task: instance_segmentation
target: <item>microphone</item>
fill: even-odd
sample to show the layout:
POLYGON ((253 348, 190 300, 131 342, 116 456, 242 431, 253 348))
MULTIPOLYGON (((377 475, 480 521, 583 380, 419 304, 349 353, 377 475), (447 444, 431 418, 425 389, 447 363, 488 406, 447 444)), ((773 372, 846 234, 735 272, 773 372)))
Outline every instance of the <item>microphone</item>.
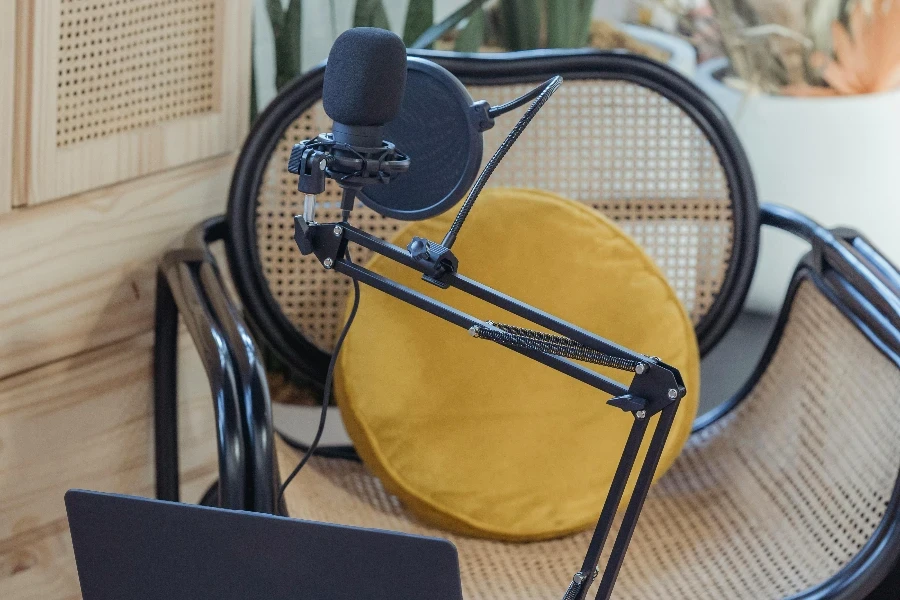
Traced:
POLYGON ((397 116, 403 99, 407 73, 407 58, 406 49, 401 39, 391 31, 375 28, 354 28, 345 32, 338 37, 331 48, 325 70, 323 93, 323 106, 326 114, 334 121, 333 134, 335 142, 364 147, 381 147, 383 126, 397 116))
MULTIPOLYGON (((356 199, 383 216, 403 220, 417 220, 432 217, 454 207, 468 194, 461 213, 443 244, 449 249, 479 192, 507 150, 562 80, 555 77, 513 101, 493 107, 486 100, 474 101, 459 79, 435 62, 407 54, 401 38, 389 31, 376 28, 353 28, 340 35, 333 44, 325 68, 322 99, 325 112, 334 121, 333 130, 293 146, 287 170, 299 176, 298 190, 305 194, 303 222, 315 223, 315 196, 324 191, 326 178, 334 179, 343 190, 341 221, 347 221, 356 199), (533 103, 478 177, 483 157, 483 132, 494 126, 494 119, 529 102, 533 103)), ((437 262, 434 246, 424 245, 415 252, 437 262)))
POLYGON ((383 140, 383 126, 397 116, 404 96, 407 66, 406 48, 401 39, 392 32, 377 28, 354 28, 343 33, 334 42, 326 64, 323 92, 323 106, 327 115, 334 120, 333 131, 293 146, 288 166, 288 171, 299 175, 298 190, 305 194, 304 217, 308 222, 314 222, 315 196, 325 190, 325 177, 333 178, 344 190, 341 206, 344 220, 348 217, 357 193, 364 186, 376 183, 386 184, 409 168, 409 158, 389 142, 383 140))

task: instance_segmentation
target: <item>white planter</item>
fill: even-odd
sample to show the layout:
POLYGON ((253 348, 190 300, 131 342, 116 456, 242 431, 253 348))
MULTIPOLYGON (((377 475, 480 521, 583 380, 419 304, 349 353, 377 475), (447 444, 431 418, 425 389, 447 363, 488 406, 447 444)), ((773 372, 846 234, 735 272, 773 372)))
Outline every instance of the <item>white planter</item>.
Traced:
POLYGON ((697 57, 695 48, 688 42, 676 36, 649 27, 627 24, 617 24, 618 27, 635 39, 646 44, 654 46, 668 53, 670 57, 667 64, 680 72, 687 77, 694 77, 697 66, 697 57))
MULTIPOLYGON (((760 201, 785 205, 804 213, 826 226, 846 225, 861 231, 894 262, 900 262, 900 97, 900 90, 880 94, 827 98, 795 98, 743 93, 721 83, 715 75, 727 67, 727 60, 717 59, 698 65, 695 81, 723 109, 735 128, 749 158, 760 201)), ((760 258, 748 301, 748 308, 772 312, 780 308, 795 263, 809 247, 787 234, 773 232, 765 228, 762 235, 760 258)))

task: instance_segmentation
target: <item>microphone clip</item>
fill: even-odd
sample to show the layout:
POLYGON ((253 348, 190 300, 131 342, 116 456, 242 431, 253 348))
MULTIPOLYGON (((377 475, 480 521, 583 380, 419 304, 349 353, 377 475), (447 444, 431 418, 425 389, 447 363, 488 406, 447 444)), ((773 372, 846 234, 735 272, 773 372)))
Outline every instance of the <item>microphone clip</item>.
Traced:
POLYGON ((303 193, 316 195, 325 191, 325 178, 334 179, 341 187, 358 189, 373 184, 387 184, 409 169, 410 158, 395 148, 393 143, 385 141, 379 147, 364 147, 336 141, 331 133, 326 133, 296 144, 292 149, 288 164, 288 171, 299 175, 298 190, 303 193))

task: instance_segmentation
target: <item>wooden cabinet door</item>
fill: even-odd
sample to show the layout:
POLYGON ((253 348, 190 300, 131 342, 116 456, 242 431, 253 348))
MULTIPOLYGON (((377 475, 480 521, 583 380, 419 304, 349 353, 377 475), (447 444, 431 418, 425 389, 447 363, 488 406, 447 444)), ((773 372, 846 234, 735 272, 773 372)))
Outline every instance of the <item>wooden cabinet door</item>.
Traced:
POLYGON ((37 204, 231 151, 239 147, 248 123, 251 0, 18 0, 19 33, 30 33, 18 84, 26 86, 28 95, 18 108, 17 119, 27 119, 27 143, 18 140, 15 151, 23 153, 22 183, 13 204, 37 204))

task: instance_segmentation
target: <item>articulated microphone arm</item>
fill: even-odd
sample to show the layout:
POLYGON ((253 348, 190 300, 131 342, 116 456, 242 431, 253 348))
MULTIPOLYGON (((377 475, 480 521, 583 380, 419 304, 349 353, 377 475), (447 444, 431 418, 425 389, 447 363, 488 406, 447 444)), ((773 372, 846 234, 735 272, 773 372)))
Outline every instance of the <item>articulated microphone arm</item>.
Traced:
POLYGON ((385 242, 345 222, 320 224, 298 215, 295 219, 295 240, 302 254, 314 254, 326 269, 334 270, 468 330, 473 337, 497 343, 613 396, 607 403, 633 415, 634 421, 584 561, 565 594, 564 600, 583 600, 597 575, 600 556, 635 463, 651 417, 660 414, 608 562, 605 566, 596 599, 608 600, 672 426, 678 406, 686 391, 679 371, 655 357, 649 357, 621 346, 493 289, 458 273, 458 262, 449 249, 429 240, 415 238, 406 250, 385 242), (552 334, 484 321, 380 275, 347 259, 347 245, 354 243, 422 273, 423 279, 441 288, 453 287, 549 330, 552 334), (575 359, 633 372, 635 376, 627 387, 570 359, 575 359))
MULTIPOLYGON (((335 123, 332 132, 294 146, 288 170, 299 175, 298 190, 305 194, 304 215, 295 217, 295 240, 303 255, 314 254, 326 269, 335 270, 469 331, 474 338, 497 343, 613 396, 608 403, 634 415, 631 429, 583 563, 565 593, 564 600, 583 600, 598 574, 600 556, 639 453, 651 416, 659 417, 595 598, 608 600, 685 391, 679 371, 657 359, 634 352, 459 274, 459 263, 451 248, 472 206, 498 164, 543 105, 563 82, 557 75, 518 99, 493 108, 482 102, 471 107, 484 113, 485 123, 510 110, 532 102, 482 170, 444 239, 440 243, 415 237, 405 250, 352 227, 348 222, 356 194, 363 186, 388 183, 394 176, 409 168, 409 159, 383 138, 382 127, 398 115, 403 97, 406 78, 406 51, 401 39, 387 31, 363 28, 347 31, 336 40, 329 55, 323 87, 323 107, 335 123), (441 289, 452 287, 527 320, 551 333, 484 321, 351 262, 346 247, 352 242, 423 274, 423 279, 441 289), (326 178, 334 179, 343 189, 341 223, 320 224, 315 221, 315 195, 324 191, 326 178), (628 387, 576 362, 572 359, 635 373, 628 387)), ((299 471, 314 446, 315 442, 285 484, 299 471)))

